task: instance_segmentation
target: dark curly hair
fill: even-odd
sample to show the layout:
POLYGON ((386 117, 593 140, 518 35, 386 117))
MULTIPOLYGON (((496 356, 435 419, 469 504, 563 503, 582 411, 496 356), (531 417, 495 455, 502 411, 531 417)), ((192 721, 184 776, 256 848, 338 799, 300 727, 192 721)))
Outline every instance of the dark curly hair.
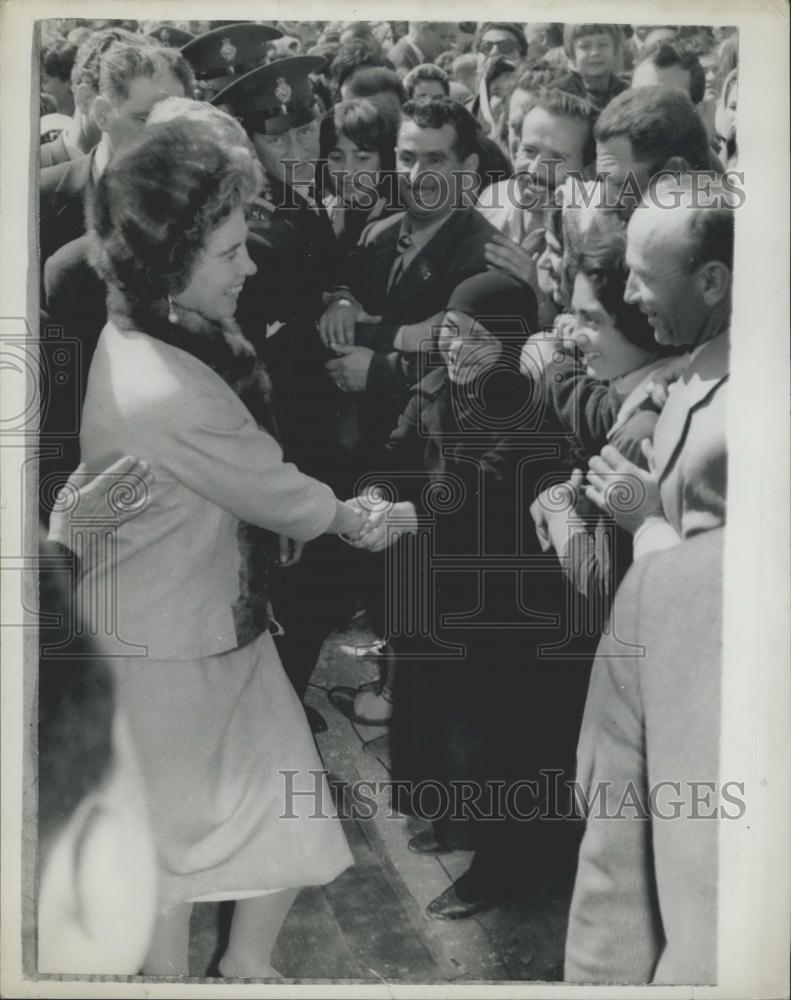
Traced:
POLYGON ((188 285, 195 262, 211 233, 238 207, 246 205, 256 194, 262 183, 262 169, 249 147, 219 142, 217 130, 211 124, 192 120, 176 119, 167 123, 147 125, 137 140, 120 150, 99 180, 87 207, 92 246, 91 261, 102 279, 122 292, 132 317, 143 316, 188 285))
POLYGON ((454 148, 459 159, 464 159, 472 153, 477 152, 480 129, 475 117, 462 105, 448 97, 424 97, 406 102, 402 110, 402 125, 404 120, 412 120, 421 128, 439 129, 447 124, 452 126, 456 133, 454 148))
POLYGON ((646 351, 657 354, 666 353, 656 341, 653 329, 645 316, 637 306, 624 301, 624 294, 629 273, 625 263, 626 241, 625 227, 619 231, 609 231, 594 225, 583 237, 579 246, 571 249, 568 259, 568 276, 571 285, 578 274, 584 274, 591 282, 597 299, 613 320, 618 330, 627 340, 646 351))

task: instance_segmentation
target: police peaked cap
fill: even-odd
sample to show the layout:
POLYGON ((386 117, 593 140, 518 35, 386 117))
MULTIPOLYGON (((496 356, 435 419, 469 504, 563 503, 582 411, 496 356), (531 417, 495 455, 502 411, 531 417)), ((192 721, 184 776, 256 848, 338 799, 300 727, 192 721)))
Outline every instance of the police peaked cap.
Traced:
POLYGON ((257 68, 236 79, 213 98, 212 104, 228 107, 232 114, 241 120, 247 131, 268 134, 277 134, 313 121, 318 115, 315 98, 309 74, 319 72, 326 68, 326 60, 317 56, 297 56, 276 61, 257 68))
POLYGON ((272 27, 251 22, 236 22, 214 29, 191 40, 181 48, 181 53, 190 64, 197 80, 202 81, 237 76, 265 62, 267 58, 267 47, 270 42, 282 37, 282 32, 272 27))

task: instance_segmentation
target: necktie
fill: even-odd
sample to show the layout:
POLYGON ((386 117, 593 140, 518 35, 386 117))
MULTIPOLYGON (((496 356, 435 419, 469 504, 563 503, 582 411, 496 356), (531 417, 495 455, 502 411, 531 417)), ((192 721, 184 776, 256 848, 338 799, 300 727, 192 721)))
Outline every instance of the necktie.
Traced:
POLYGON ((404 256, 408 250, 412 247, 412 239, 410 234, 404 233, 399 238, 397 242, 397 256, 391 272, 388 284, 388 292, 396 284, 404 270, 404 256))

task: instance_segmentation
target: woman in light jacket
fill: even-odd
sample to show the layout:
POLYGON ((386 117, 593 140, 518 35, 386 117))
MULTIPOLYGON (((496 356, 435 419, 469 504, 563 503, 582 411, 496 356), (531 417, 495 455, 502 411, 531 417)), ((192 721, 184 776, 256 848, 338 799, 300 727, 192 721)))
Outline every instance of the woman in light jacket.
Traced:
POLYGON ((116 157, 99 180, 90 210, 92 260, 108 287, 108 319, 92 360, 80 436, 82 459, 89 469, 102 469, 127 453, 147 461, 154 479, 150 504, 139 516, 116 526, 110 557, 92 562, 81 584, 100 650, 112 660, 146 782, 159 858, 159 917, 143 972, 148 975, 187 974, 189 912, 195 900, 237 900, 228 947, 218 966, 225 976, 272 976, 271 947, 300 885, 329 883, 352 862, 301 706, 284 673, 267 626, 266 566, 278 536, 303 543, 325 532, 357 533, 362 516, 323 485, 284 461, 269 414, 267 374, 233 320, 238 294, 255 268, 247 253, 245 210, 261 184, 260 168, 248 147, 218 141, 216 130, 202 122, 179 120, 147 126, 140 138, 116 157))

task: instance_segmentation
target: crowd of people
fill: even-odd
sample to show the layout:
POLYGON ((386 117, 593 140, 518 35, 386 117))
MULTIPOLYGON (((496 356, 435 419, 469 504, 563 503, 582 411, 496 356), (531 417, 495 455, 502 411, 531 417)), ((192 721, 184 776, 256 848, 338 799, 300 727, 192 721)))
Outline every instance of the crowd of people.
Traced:
POLYGON ((300 886, 330 883, 353 862, 338 817, 304 794, 285 801, 285 788, 312 788, 323 766, 312 736, 327 724, 303 699, 326 637, 364 611, 376 638, 356 651, 379 664, 378 682, 330 690, 330 702, 357 724, 389 726, 393 809, 410 817, 410 850, 422 856, 472 850, 470 867, 426 908, 434 919, 464 919, 575 872, 563 973, 570 983, 716 982, 717 823, 687 823, 702 782, 717 787, 722 543, 727 510, 725 420, 735 212, 743 199, 736 133, 738 50, 735 29, 660 25, 403 22, 43 22, 41 27, 40 256, 42 343, 66 356, 67 389, 52 386, 42 410, 39 497, 47 564, 41 605, 60 608, 82 643, 76 660, 42 627, 39 706, 39 971, 186 975, 192 903, 235 900, 228 946, 213 975, 271 978, 271 949, 300 886), (678 815, 666 823, 661 792, 673 787, 678 815), (136 860, 111 873, 114 850, 136 860))

